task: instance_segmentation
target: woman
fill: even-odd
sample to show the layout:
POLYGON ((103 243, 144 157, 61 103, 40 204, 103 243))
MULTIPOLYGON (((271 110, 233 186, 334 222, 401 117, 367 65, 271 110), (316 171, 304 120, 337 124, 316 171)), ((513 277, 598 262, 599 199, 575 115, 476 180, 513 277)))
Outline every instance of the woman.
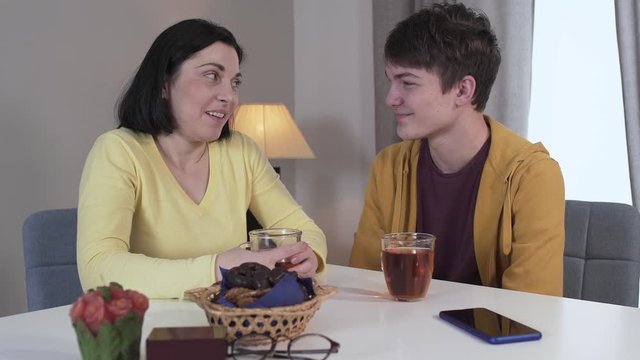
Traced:
POLYGON ((84 290, 112 281, 143 292, 151 298, 180 298, 185 290, 209 285, 220 278, 220 268, 229 268, 251 260, 272 267, 277 260, 289 257, 296 266, 290 269, 308 277, 323 269, 326 257, 326 241, 323 233, 292 198, 263 154, 247 136, 230 131, 228 122, 238 104, 238 89, 242 80, 240 65, 245 53, 227 29, 204 20, 192 19, 175 24, 160 34, 147 53, 129 87, 123 95, 118 109, 119 127, 98 137, 87 158, 80 185, 77 250, 79 275, 84 290), (246 212, 249 207, 264 227, 288 227, 303 230, 302 242, 259 253, 237 248, 246 238, 246 212))

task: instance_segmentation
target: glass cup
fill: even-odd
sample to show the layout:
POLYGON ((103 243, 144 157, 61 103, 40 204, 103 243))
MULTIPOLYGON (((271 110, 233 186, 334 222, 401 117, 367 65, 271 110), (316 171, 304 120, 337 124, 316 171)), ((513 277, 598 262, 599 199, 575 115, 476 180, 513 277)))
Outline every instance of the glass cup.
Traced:
POLYGON ((381 239, 382 247, 381 262, 387 287, 391 296, 400 301, 416 301, 425 297, 432 277, 434 262, 434 250, 435 236, 427 233, 420 233, 404 232, 402 233, 391 233, 383 235, 381 239))
MULTIPOLYGON (((260 229, 249 231, 249 247, 251 251, 261 251, 275 248, 287 244, 292 244, 301 241, 301 237, 302 231, 297 229, 285 228, 269 228, 265 229, 260 229)), ((276 262, 275 266, 284 268, 285 270, 294 266, 291 262, 290 258, 285 258, 276 262)))

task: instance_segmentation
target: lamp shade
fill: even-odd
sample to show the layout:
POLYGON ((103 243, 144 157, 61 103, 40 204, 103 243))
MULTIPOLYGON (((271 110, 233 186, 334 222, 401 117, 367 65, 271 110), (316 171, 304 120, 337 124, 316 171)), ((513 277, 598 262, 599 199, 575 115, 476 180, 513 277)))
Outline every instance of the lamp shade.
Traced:
POLYGON ((233 129, 251 137, 270 159, 311 159, 316 158, 294 121, 285 105, 281 103, 274 104, 241 104, 236 111, 232 126, 233 129))

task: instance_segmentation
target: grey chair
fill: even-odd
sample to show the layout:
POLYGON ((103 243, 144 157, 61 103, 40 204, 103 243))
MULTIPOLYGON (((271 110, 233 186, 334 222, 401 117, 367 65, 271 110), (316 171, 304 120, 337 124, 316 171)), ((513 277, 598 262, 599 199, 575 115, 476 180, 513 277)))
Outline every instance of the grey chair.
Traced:
POLYGON ((29 311, 44 309, 69 304, 73 302, 83 293, 81 287, 78 274, 76 260, 76 246, 77 208, 40 211, 28 216, 23 225, 23 247, 26 275, 27 303, 29 311))
POLYGON ((592 202, 567 200, 565 212, 564 290, 565 297, 638 307, 640 274, 640 213, 632 206, 618 203, 592 202))

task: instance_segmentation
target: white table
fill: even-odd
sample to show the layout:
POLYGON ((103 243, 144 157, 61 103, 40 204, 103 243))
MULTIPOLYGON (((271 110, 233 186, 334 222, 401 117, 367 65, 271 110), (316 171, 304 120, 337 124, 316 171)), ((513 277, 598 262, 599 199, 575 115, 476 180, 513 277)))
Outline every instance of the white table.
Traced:
MULTIPOLYGON (((510 360, 587 359, 640 359, 640 309, 634 308, 440 281, 432 281, 427 298, 419 302, 405 303, 393 301, 388 296, 382 273, 330 265, 321 281, 338 287, 338 293, 324 303, 309 324, 306 331, 325 334, 342 344, 338 354, 332 355, 329 359, 506 359, 510 360), (439 319, 438 311, 468 307, 486 307, 540 330, 543 335, 541 341, 496 345, 487 344, 439 319)), ((0 318, 0 359, 79 359, 80 355, 68 314, 69 306, 50 309, 0 318)), ((173 300, 153 300, 145 318, 143 333, 143 342, 153 327, 166 326, 195 326, 208 324, 203 311, 192 302, 173 300)))

